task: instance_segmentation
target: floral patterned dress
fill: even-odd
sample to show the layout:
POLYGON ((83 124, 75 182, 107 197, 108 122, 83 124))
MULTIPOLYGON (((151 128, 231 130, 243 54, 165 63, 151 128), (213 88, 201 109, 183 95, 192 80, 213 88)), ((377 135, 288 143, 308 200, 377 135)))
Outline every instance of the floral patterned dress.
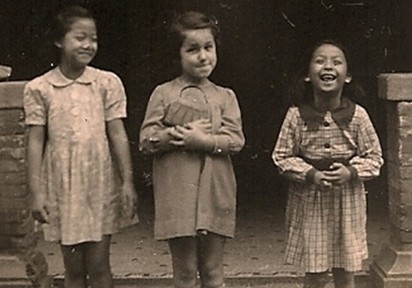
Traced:
POLYGON ((31 81, 26 85, 24 95, 24 106, 27 125, 43 125, 47 127, 47 138, 45 149, 42 174, 47 195, 46 206, 49 213, 49 224, 44 225, 45 239, 49 241, 58 241, 63 245, 71 245, 88 241, 100 241, 105 234, 111 234, 118 231, 120 222, 120 200, 116 186, 115 171, 106 134, 106 122, 118 118, 126 118, 126 98, 123 86, 120 79, 113 73, 86 66, 85 71, 78 79, 72 80, 65 77, 58 67, 31 81))

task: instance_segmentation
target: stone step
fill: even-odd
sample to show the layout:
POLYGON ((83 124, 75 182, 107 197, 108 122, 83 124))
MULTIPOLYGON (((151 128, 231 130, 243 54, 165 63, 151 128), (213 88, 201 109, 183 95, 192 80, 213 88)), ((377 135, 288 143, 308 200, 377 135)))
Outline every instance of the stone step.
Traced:
MULTIPOLYGON (((229 277, 225 280, 226 287, 237 288, 246 288, 250 287, 263 288, 298 288, 303 287, 303 277, 287 275, 271 276, 263 276, 251 275, 253 276, 229 277)), ((167 277, 161 278, 123 277, 125 278, 115 278, 115 287, 124 288, 172 288, 172 279, 167 277)), ((356 288, 373 288, 369 283, 369 275, 365 274, 356 276, 356 288)), ((58 277, 54 279, 54 288, 64 288, 63 283, 63 277, 58 277)), ((334 286, 331 278, 329 284, 324 288, 333 288, 334 286)))

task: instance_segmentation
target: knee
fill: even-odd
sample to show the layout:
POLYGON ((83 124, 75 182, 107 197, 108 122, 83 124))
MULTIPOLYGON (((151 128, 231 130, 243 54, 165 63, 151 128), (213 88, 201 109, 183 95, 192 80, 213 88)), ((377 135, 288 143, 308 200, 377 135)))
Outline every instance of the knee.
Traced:
POLYGON ((174 284, 176 288, 191 288, 196 286, 197 273, 197 269, 196 265, 187 265, 187 263, 184 265, 179 265, 179 267, 174 267, 173 271, 174 277, 174 284))
POLYGON ((222 267, 218 265, 210 265, 206 264, 202 266, 200 273, 201 282, 202 284, 202 288, 214 288, 223 287, 224 282, 223 267, 222 267))
POLYGON ((355 287, 355 283, 354 274, 355 273, 346 271, 343 269, 332 269, 334 280, 336 287, 340 288, 341 287, 355 287))
POLYGON ((100 265, 88 265, 93 267, 87 267, 88 275, 91 279, 99 279, 103 277, 108 277, 106 276, 111 275, 111 270, 109 265, 107 264, 104 264, 100 265))
POLYGON ((330 280, 328 274, 329 273, 306 273, 305 278, 304 284, 304 288, 318 288, 325 287, 326 285, 330 280))
POLYGON ((86 279, 87 275, 87 272, 84 266, 82 265, 65 265, 65 276, 71 279, 86 279))

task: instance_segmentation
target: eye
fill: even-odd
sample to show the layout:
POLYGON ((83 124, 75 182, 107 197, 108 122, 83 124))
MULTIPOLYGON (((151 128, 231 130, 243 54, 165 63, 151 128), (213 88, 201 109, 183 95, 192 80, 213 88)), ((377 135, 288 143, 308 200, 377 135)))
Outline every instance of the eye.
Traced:
POLYGON ((344 62, 338 59, 337 59, 333 61, 333 64, 336 65, 340 65, 344 62))
POLYGON ((186 52, 190 53, 194 53, 198 51, 199 49, 199 48, 195 46, 190 46, 192 47, 188 47, 186 50, 186 52))
POLYGON ((313 62, 316 64, 323 64, 325 62, 323 58, 315 58, 313 62))
POLYGON ((208 44, 210 45, 206 45, 205 48, 207 51, 210 51, 214 49, 214 45, 212 44, 208 44))

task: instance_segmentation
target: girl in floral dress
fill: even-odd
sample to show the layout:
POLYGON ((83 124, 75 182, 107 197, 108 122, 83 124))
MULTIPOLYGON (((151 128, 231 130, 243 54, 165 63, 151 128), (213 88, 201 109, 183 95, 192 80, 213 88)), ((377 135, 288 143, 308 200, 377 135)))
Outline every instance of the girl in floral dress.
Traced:
POLYGON ((109 258, 111 234, 119 231, 121 219, 135 215, 136 193, 134 188, 129 146, 122 120, 126 115, 126 100, 125 93, 121 80, 115 74, 88 66, 96 54, 97 48, 97 32, 94 18, 85 8, 72 6, 63 10, 57 15, 55 24, 54 45, 60 49, 60 62, 57 67, 34 79, 26 85, 24 95, 24 106, 28 128, 28 184, 33 197, 32 213, 35 220, 43 223, 45 239, 49 241, 58 241, 61 246, 65 270, 65 287, 87 287, 87 278, 90 286, 96 288, 113 287, 109 258), (120 173, 120 179, 114 174, 117 169, 120 173))

